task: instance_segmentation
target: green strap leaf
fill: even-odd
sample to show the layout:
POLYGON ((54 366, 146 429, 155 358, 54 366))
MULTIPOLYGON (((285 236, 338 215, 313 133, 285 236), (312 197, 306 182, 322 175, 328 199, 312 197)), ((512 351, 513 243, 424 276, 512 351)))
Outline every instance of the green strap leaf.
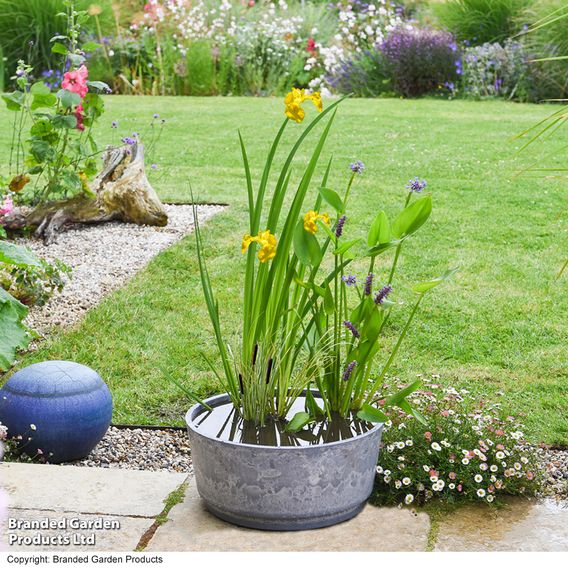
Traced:
POLYGON ((334 208, 337 213, 342 213, 344 210, 344 206, 343 202, 341 198, 337 192, 329 188, 321 187, 319 191, 324 200, 332 207, 334 208))
POLYGON ((385 414, 375 407, 367 403, 366 402, 358 412, 357 417, 361 420, 376 423, 383 423, 388 421, 388 418, 385 414))
POLYGON ((416 284, 412 288, 412 290, 417 293, 423 294, 441 284, 454 275, 460 269, 455 268, 447 271, 439 277, 432 280, 416 284))

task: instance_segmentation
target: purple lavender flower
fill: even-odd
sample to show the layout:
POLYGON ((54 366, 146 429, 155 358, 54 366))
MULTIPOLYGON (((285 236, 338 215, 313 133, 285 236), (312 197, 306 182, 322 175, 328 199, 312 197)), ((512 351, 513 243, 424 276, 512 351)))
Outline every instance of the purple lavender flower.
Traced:
POLYGON ((406 186, 407 189, 412 192, 419 193, 423 191, 427 185, 427 184, 426 180, 420 180, 416 175, 416 177, 410 180, 406 186))
POLYGON ((350 164, 350 169, 356 174, 362 174, 365 168, 365 164, 361 161, 357 161, 355 162, 350 164))
POLYGON ((136 143, 135 139, 134 139, 130 137, 124 137, 123 139, 122 137, 122 142, 128 145, 133 145, 136 143))
POLYGON ((350 378, 353 371, 357 364, 357 361, 353 361, 347 365, 343 374, 343 381, 348 381, 350 378))
POLYGON ((348 286, 352 286, 356 285, 356 276, 354 275, 346 275, 342 276, 342 281, 348 286))
POLYGON ((356 328, 350 321, 346 320, 342 323, 352 334, 355 338, 360 338, 360 334, 358 330, 356 328))
POLYGON ((366 278, 365 283, 364 291, 364 295, 368 296, 371 294, 372 290, 372 286, 374 275, 373 273, 369 273, 366 278))
POLYGON ((391 285, 384 285, 379 291, 376 295, 374 300, 376 304, 382 304, 383 302, 388 296, 392 291, 393 289, 391 285))
POLYGON ((335 234, 336 238, 340 238, 342 235, 344 225, 347 218, 344 214, 339 219, 335 228, 335 234))

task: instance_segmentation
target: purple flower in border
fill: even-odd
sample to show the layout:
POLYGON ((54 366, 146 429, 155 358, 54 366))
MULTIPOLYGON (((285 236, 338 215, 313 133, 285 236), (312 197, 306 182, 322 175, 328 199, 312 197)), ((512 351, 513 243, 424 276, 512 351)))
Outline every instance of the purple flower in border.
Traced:
POLYGON ((354 174, 362 174, 365 168, 365 164, 361 161, 357 161, 355 162, 350 164, 350 168, 354 174))
POLYGON ((375 298, 375 303, 378 304, 382 304, 383 302, 388 296, 392 291, 393 289, 391 285, 384 285, 379 291, 376 295, 375 298))
POLYGON ((335 231, 335 236, 339 239, 342 235, 344 225, 347 218, 344 214, 339 219, 336 226, 335 231))
POLYGON ((368 296, 371 294, 372 290, 372 286, 374 275, 373 273, 369 273, 366 278, 365 283, 364 291, 364 295, 368 296))
POLYGON ((153 116, 153 119, 159 119, 160 117, 161 116, 157 113, 156 112, 153 116))
POLYGON ((419 193, 423 191, 427 185, 427 184, 426 180, 420 180, 418 176, 416 176, 416 177, 410 180, 406 186, 407 189, 412 192, 419 193))
POLYGON ((124 137, 123 139, 122 137, 122 142, 128 145, 134 145, 136 142, 133 138, 129 137, 124 137))
POLYGON ((115 128, 114 129, 118 128, 118 121, 114 120, 116 121, 112 121, 111 126, 111 128, 115 128))
POLYGON ((352 334, 355 338, 360 338, 360 333, 352 323, 346 319, 343 323, 343 324, 352 334))
POLYGON ((356 285, 357 280, 355 275, 347 275, 349 276, 344 275, 343 277, 342 275, 342 281, 348 286, 352 286, 356 285))
POLYGON ((152 165, 151 163, 151 169, 156 170, 158 168, 157 164, 153 163, 152 165))
POLYGON ((350 378, 357 364, 357 361, 353 361, 347 365, 343 374, 343 381, 348 381, 350 378))

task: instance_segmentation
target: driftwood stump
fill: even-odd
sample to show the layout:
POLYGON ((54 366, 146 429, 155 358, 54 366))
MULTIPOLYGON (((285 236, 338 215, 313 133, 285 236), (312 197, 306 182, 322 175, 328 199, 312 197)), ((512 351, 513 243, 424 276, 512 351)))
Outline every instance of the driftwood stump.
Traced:
POLYGON ((83 194, 67 199, 49 202, 30 209, 16 209, 8 216, 3 219, 4 226, 9 230, 33 229, 37 237, 43 238, 46 245, 57 239, 57 234, 75 225, 101 223, 115 220, 142 225, 165 226, 168 221, 167 214, 160 200, 146 177, 144 163, 144 149, 142 144, 129 145, 107 149, 103 155, 103 168, 90 185, 95 197, 91 197, 83 194))

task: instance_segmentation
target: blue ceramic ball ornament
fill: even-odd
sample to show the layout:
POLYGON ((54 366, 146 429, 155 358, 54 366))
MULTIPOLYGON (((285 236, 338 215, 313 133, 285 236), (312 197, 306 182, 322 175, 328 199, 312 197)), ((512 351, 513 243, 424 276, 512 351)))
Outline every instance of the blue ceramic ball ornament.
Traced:
POLYGON ((108 388, 100 376, 88 367, 71 361, 47 361, 28 366, 14 374, 0 391, 0 422, 7 427, 9 437, 23 436, 19 448, 32 458, 39 453, 50 463, 58 463, 85 458, 103 437, 109 427, 112 415, 112 398, 108 388))

